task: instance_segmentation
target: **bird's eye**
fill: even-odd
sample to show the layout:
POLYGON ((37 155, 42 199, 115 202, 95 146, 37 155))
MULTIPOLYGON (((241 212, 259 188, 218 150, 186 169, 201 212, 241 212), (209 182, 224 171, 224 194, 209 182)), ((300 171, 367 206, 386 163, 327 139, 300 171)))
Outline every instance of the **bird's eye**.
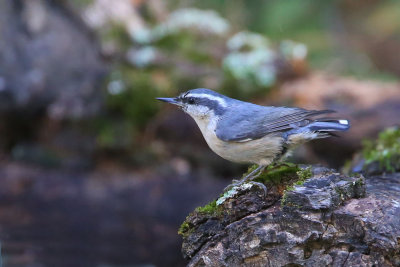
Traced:
POLYGON ((190 104, 194 104, 195 103, 195 99, 191 97, 188 99, 188 103, 190 104))

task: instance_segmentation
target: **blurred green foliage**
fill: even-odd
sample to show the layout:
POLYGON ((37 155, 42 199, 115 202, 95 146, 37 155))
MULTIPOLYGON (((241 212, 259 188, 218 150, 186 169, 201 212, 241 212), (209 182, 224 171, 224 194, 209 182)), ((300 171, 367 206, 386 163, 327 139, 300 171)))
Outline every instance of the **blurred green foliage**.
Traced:
POLYGON ((184 3, 201 8, 209 8, 217 10, 233 24, 236 28, 248 30, 263 34, 275 42, 288 39, 305 44, 309 50, 308 61, 313 69, 325 69, 343 75, 352 75, 362 78, 375 78, 385 80, 395 80, 396 76, 379 68, 372 63, 367 52, 354 42, 364 42, 364 39, 356 40, 365 34, 376 40, 382 40, 386 37, 399 38, 400 28, 400 1, 395 0, 373 1, 359 1, 337 0, 333 1, 291 0, 286 1, 274 0, 265 1, 259 0, 250 1, 240 0, 231 1, 219 0, 204 0, 202 1, 170 1, 170 7, 173 8, 184 3))
POLYGON ((133 72, 127 67, 121 65, 110 74, 114 82, 109 84, 108 87, 109 95, 107 99, 107 108, 113 113, 118 113, 129 120, 130 122, 138 127, 143 127, 151 117, 153 117, 158 108, 154 105, 155 99, 158 95, 158 92, 162 91, 153 81, 152 83, 153 78, 152 74, 146 71, 140 70, 133 72))
POLYGON ((376 141, 366 140, 363 143, 363 155, 366 161, 366 165, 370 164, 374 162, 379 162, 381 168, 389 172, 393 172, 400 168, 400 128, 388 128, 379 134, 379 136, 376 141))

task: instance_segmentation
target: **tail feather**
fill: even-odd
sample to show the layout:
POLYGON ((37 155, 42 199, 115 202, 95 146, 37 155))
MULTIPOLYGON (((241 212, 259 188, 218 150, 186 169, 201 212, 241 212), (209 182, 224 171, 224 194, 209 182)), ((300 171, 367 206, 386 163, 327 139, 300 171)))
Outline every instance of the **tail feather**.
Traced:
POLYGON ((348 120, 344 119, 337 119, 339 120, 333 119, 318 119, 308 125, 308 129, 314 132, 323 132, 342 131, 346 131, 350 128, 350 124, 348 120))
POLYGON ((333 136, 338 137, 334 132, 337 131, 346 131, 350 128, 350 124, 348 120, 344 119, 320 118, 312 121, 307 125, 303 127, 297 128, 285 133, 283 136, 288 142, 291 145, 295 145, 314 139, 318 139, 325 138, 333 136))

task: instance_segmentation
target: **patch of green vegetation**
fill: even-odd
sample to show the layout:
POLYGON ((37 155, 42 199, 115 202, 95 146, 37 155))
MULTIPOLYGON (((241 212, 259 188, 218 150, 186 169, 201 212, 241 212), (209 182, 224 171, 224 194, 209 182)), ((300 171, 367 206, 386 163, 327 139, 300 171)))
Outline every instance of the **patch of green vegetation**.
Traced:
POLYGON ((106 101, 108 111, 114 114, 119 114, 124 118, 128 120, 135 125, 142 128, 155 114, 158 110, 160 104, 155 100, 162 88, 157 87, 154 83, 154 76, 147 72, 138 70, 139 71, 131 71, 127 65, 120 64, 116 70, 111 75, 110 83, 108 85, 108 93, 106 101), (117 87, 117 92, 113 91, 113 86, 117 87))
POLYGON ((310 165, 309 167, 302 169, 298 171, 297 170, 297 174, 300 180, 294 184, 299 185, 301 185, 308 179, 312 177, 312 171, 310 165))
POLYGON ((365 140, 363 143, 363 148, 362 152, 364 157, 366 161, 366 165, 370 164, 374 162, 378 162, 381 168, 389 172, 394 172, 400 168, 400 160, 399 162, 400 154, 400 130, 397 126, 392 128, 389 128, 380 133, 377 140, 373 141, 369 140, 365 140))
POLYGON ((127 32, 125 27, 123 24, 117 23, 112 23, 105 28, 100 32, 100 37, 102 41, 106 43, 110 42, 118 47, 118 49, 124 50, 129 48, 131 46, 132 42, 128 32, 127 32))
POLYGON ((343 188, 338 186, 339 187, 335 187, 335 190, 338 194, 341 200, 342 201, 343 201, 348 198, 347 193, 343 188))
POLYGON ((365 179, 360 175, 358 180, 357 181, 356 180, 354 184, 356 195, 356 197, 365 197, 366 192, 365 187, 365 179))
POLYGON ((186 220, 182 223, 180 227, 179 226, 178 234, 184 237, 188 236, 193 230, 194 229, 190 222, 190 218, 195 217, 196 217, 200 214, 201 216, 212 217, 219 217, 223 214, 223 210, 222 207, 217 205, 216 200, 214 200, 204 206, 200 207, 198 207, 191 213, 187 216, 186 220))
MULTIPOLYGON (((289 163, 285 163, 285 164, 273 166, 273 165, 268 166, 259 177, 258 177, 253 181, 260 182, 266 184, 271 183, 276 184, 280 184, 285 181, 290 180, 294 178, 297 180, 297 176, 298 176, 297 172, 301 170, 297 165, 289 163)), ((258 166, 254 165, 249 168, 247 173, 245 173, 243 177, 250 173, 252 171, 258 166)))
MULTIPOLYGON (((287 204, 287 192, 294 190, 295 186, 303 185, 306 180, 312 177, 312 171, 311 167, 301 168, 297 165, 289 163, 285 163, 285 164, 273 166, 270 166, 264 170, 262 174, 254 180, 254 181, 263 183, 267 185, 271 185, 280 187, 283 193, 281 202, 283 206, 287 204)), ((244 177, 257 168, 257 165, 252 165, 248 170, 243 176, 244 177)), ((292 202, 289 206, 293 206, 292 202)))
POLYGON ((158 87, 154 81, 154 76, 150 73, 140 70, 132 71, 128 65, 124 64, 116 64, 114 71, 110 74, 106 88, 107 92, 105 96, 106 108, 104 116, 92 122, 92 125, 96 127, 97 137, 97 143, 100 149, 117 150, 129 150, 135 147, 135 151, 138 151, 138 145, 134 140, 139 140, 138 135, 158 111, 161 106, 155 99, 157 96, 162 95, 158 92, 163 89, 158 87))
POLYGON ((189 223, 185 220, 181 225, 178 230, 178 234, 182 236, 187 236, 190 232, 190 227, 189 223))
POLYGON ((294 189, 294 185, 290 185, 292 186, 288 186, 284 192, 283 196, 285 196, 287 192, 295 190, 294 189))
POLYGON ((282 197, 281 202, 281 206, 286 206, 287 204, 287 196, 286 191, 285 191, 282 197))
POLYGON ((363 177, 362 178, 361 174, 356 174, 355 178, 356 177, 360 178, 354 182, 356 186, 359 186, 360 187, 365 185, 365 181, 363 177))
POLYGON ((216 200, 213 201, 202 207, 197 207, 195 210, 195 212, 205 214, 209 214, 211 215, 217 212, 219 208, 217 207, 216 200))

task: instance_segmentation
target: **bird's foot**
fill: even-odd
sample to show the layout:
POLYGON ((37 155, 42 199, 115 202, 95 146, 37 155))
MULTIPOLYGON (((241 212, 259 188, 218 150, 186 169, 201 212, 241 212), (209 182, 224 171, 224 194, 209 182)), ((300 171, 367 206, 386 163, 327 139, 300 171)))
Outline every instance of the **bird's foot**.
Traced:
POLYGON ((252 181, 248 182, 248 183, 258 187, 262 189, 263 190, 263 194, 264 198, 267 196, 267 192, 268 192, 267 188, 263 183, 252 181))
MULTIPOLYGON (((250 183, 252 179, 244 179, 236 180, 238 179, 233 179, 231 184, 225 187, 223 191, 226 192, 230 190, 235 187, 239 187, 244 184, 246 183, 250 183)), ((255 176, 254 178, 256 178, 255 176)))
POLYGON ((239 187, 241 184, 239 182, 235 182, 239 180, 233 180, 233 182, 234 183, 230 184, 224 188, 223 192, 226 192, 234 188, 235 187, 239 187))
POLYGON ((238 187, 246 183, 247 183, 258 186, 258 187, 262 188, 264 192, 264 196, 266 196, 267 190, 267 189, 264 184, 257 182, 252 181, 259 176, 260 176, 263 171, 265 168, 265 166, 258 166, 257 168, 252 171, 246 176, 239 180, 233 180, 231 184, 224 188, 224 192, 226 192, 230 190, 235 187, 238 187))
POLYGON ((237 180, 233 180, 233 183, 224 188, 224 192, 226 192, 236 187, 238 188, 239 187, 246 183, 256 186, 262 189, 263 191, 263 196, 266 197, 268 191, 266 186, 262 183, 253 181, 244 181, 242 182, 237 180))

